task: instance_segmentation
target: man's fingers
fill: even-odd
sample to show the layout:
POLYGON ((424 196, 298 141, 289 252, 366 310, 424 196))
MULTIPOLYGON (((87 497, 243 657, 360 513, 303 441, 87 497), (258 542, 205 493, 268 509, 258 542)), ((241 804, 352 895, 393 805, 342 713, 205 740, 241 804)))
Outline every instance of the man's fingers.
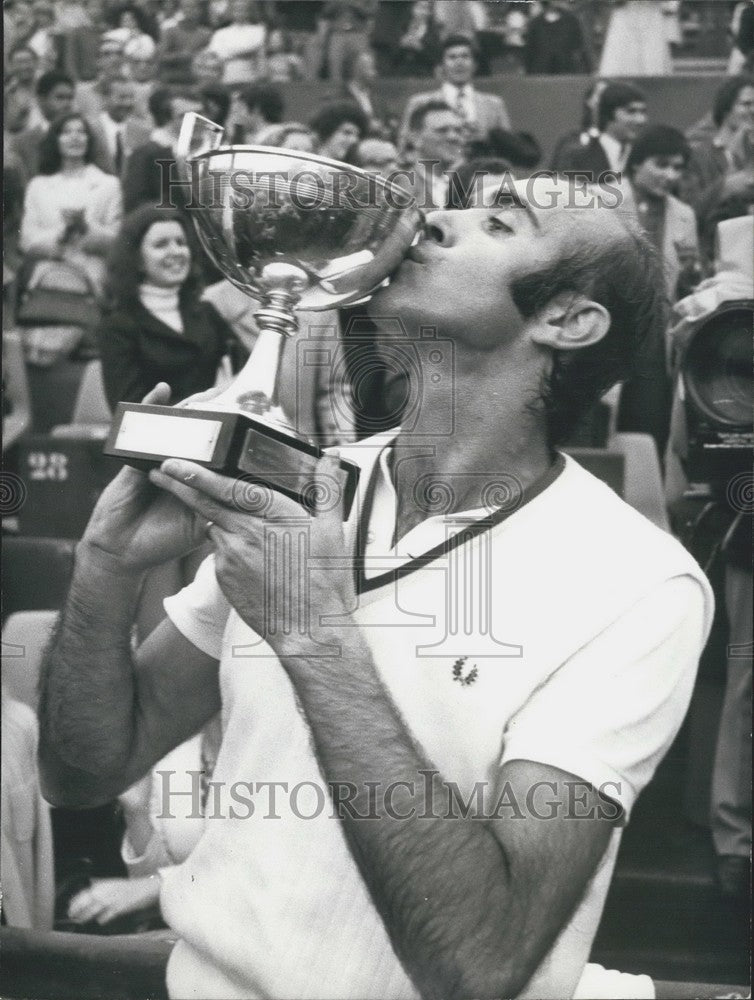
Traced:
POLYGON ((166 382, 160 382, 151 390, 146 395, 142 400, 142 404, 163 405, 168 404, 171 396, 171 388, 166 382))
POLYGON ((227 506, 234 506, 234 488, 235 480, 221 475, 192 462, 176 459, 168 459, 162 463, 159 471, 177 482, 185 484, 215 500, 227 506))
POLYGON ((159 470, 152 470, 149 474, 149 479, 155 485, 171 493, 188 507, 205 520, 215 522, 228 529, 230 525, 229 518, 232 513, 227 507, 208 496, 200 487, 193 488, 194 483, 189 484, 179 481, 159 470))
POLYGON ((323 455, 318 461, 315 472, 316 494, 316 514, 318 518, 327 518, 341 524, 343 519, 345 484, 345 477, 340 468, 340 456, 338 451, 334 450, 323 455))

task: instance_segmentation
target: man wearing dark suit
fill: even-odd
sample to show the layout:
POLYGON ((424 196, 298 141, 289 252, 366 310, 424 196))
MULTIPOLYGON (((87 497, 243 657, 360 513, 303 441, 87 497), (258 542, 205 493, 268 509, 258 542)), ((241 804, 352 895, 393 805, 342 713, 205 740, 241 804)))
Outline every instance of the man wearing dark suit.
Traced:
POLYGON ((404 145, 409 133, 409 122, 415 110, 423 104, 440 101, 447 105, 463 119, 468 139, 477 138, 483 139, 493 127, 509 131, 511 127, 510 119, 503 99, 497 95, 477 91, 472 84, 475 71, 475 52, 472 40, 466 35, 450 35, 444 40, 442 48, 441 67, 443 82, 439 89, 414 95, 407 102, 399 135, 400 145, 404 145))
POLYGON ((606 172, 621 173, 624 169, 633 143, 647 122, 646 98, 642 91, 631 84, 622 82, 615 82, 607 85, 600 95, 597 114, 597 134, 587 133, 574 137, 573 141, 560 148, 553 162, 553 169, 559 172, 577 172, 585 174, 593 181, 606 172))
POLYGON ((103 83, 104 110, 90 119, 98 158, 102 169, 109 173, 122 176, 128 159, 133 151, 149 139, 151 125, 145 120, 137 117, 134 113, 136 94, 133 82, 125 78, 117 78, 103 83))

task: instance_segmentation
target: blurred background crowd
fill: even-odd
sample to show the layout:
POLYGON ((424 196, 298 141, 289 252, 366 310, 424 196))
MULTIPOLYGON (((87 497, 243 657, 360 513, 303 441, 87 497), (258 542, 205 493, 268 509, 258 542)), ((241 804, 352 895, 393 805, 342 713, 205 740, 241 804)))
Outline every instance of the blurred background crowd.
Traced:
MULTIPOLYGON (((196 240, 184 204, 162 209, 165 162, 173 161, 183 115, 193 110, 224 126, 228 141, 319 153, 383 175, 406 170, 401 182, 427 207, 465 209, 471 180, 483 175, 482 198, 510 174, 521 179, 538 170, 619 175, 624 204, 653 241, 666 282, 669 331, 673 306, 726 266, 716 236, 720 222, 751 219, 754 212, 754 4, 724 0, 542 0, 500 3, 464 0, 5 0, 4 17, 4 475, 3 532, 7 555, 3 641, 3 922, 22 927, 103 932, 159 929, 157 871, 189 853, 195 830, 155 822, 150 777, 112 806, 81 816, 54 809, 53 826, 34 779, 34 678, 41 648, 63 600, 74 547, 98 494, 115 470, 100 454, 113 406, 120 400, 139 401, 159 379, 170 383, 175 401, 228 379, 245 362, 256 338, 253 303, 218 274, 196 240)), ((649 793, 644 836, 659 838, 659 851, 627 856, 678 885, 677 859, 701 894, 689 903, 692 924, 706 910, 703 944, 667 944, 666 977, 741 980, 745 952, 721 906, 740 899, 748 881, 751 840, 750 774, 751 614, 750 529, 703 505, 705 524, 682 503, 689 490, 671 336, 645 347, 639 376, 610 397, 571 443, 587 462, 611 450, 622 453, 624 494, 660 525, 681 532, 688 524, 722 596, 716 631, 676 753, 649 793)), ((345 379, 316 368, 302 391, 293 351, 283 357, 280 398, 297 425, 326 445, 359 438, 398 422, 405 399, 390 372, 381 370, 365 310, 355 307, 337 314, 301 315, 301 328, 323 328, 341 341, 345 379)), ((161 614, 161 599, 189 579, 194 564, 167 568, 144 588, 141 629, 145 636, 161 614)), ((210 767, 219 735, 214 727, 179 750, 178 768, 210 767)), ((734 298, 752 299, 744 263, 734 298)), ((644 972, 640 953, 617 959, 644 972)), ((727 230, 746 247, 750 228, 727 230)), ((610 902, 602 948, 611 949, 610 902)), ((647 935, 671 933, 673 921, 647 935)))

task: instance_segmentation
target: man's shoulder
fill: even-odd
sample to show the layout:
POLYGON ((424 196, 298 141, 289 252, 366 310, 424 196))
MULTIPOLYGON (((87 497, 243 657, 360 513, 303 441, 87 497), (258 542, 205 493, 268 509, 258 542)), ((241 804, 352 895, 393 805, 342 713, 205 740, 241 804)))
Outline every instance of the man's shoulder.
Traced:
POLYGON ((551 489, 550 510, 544 511, 542 530, 561 536, 562 545, 570 548, 574 556, 578 554, 582 568, 590 567, 592 572, 607 571, 613 567, 641 575, 646 572, 655 577, 692 576, 706 587, 706 578, 695 560, 676 538, 653 523, 626 502, 611 488, 583 467, 573 458, 566 456, 564 470, 551 489), (555 509, 558 517, 547 522, 555 509))

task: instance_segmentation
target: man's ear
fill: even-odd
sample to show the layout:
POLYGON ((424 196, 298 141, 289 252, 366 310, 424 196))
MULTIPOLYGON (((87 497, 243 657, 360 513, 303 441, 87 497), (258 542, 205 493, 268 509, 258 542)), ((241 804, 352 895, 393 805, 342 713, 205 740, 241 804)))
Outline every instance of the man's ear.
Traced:
POLYGON ((610 314, 604 306, 579 293, 567 293, 555 297, 543 309, 538 312, 532 323, 531 338, 534 342, 558 350, 571 350, 590 346, 600 341, 608 332, 611 322, 610 314))

